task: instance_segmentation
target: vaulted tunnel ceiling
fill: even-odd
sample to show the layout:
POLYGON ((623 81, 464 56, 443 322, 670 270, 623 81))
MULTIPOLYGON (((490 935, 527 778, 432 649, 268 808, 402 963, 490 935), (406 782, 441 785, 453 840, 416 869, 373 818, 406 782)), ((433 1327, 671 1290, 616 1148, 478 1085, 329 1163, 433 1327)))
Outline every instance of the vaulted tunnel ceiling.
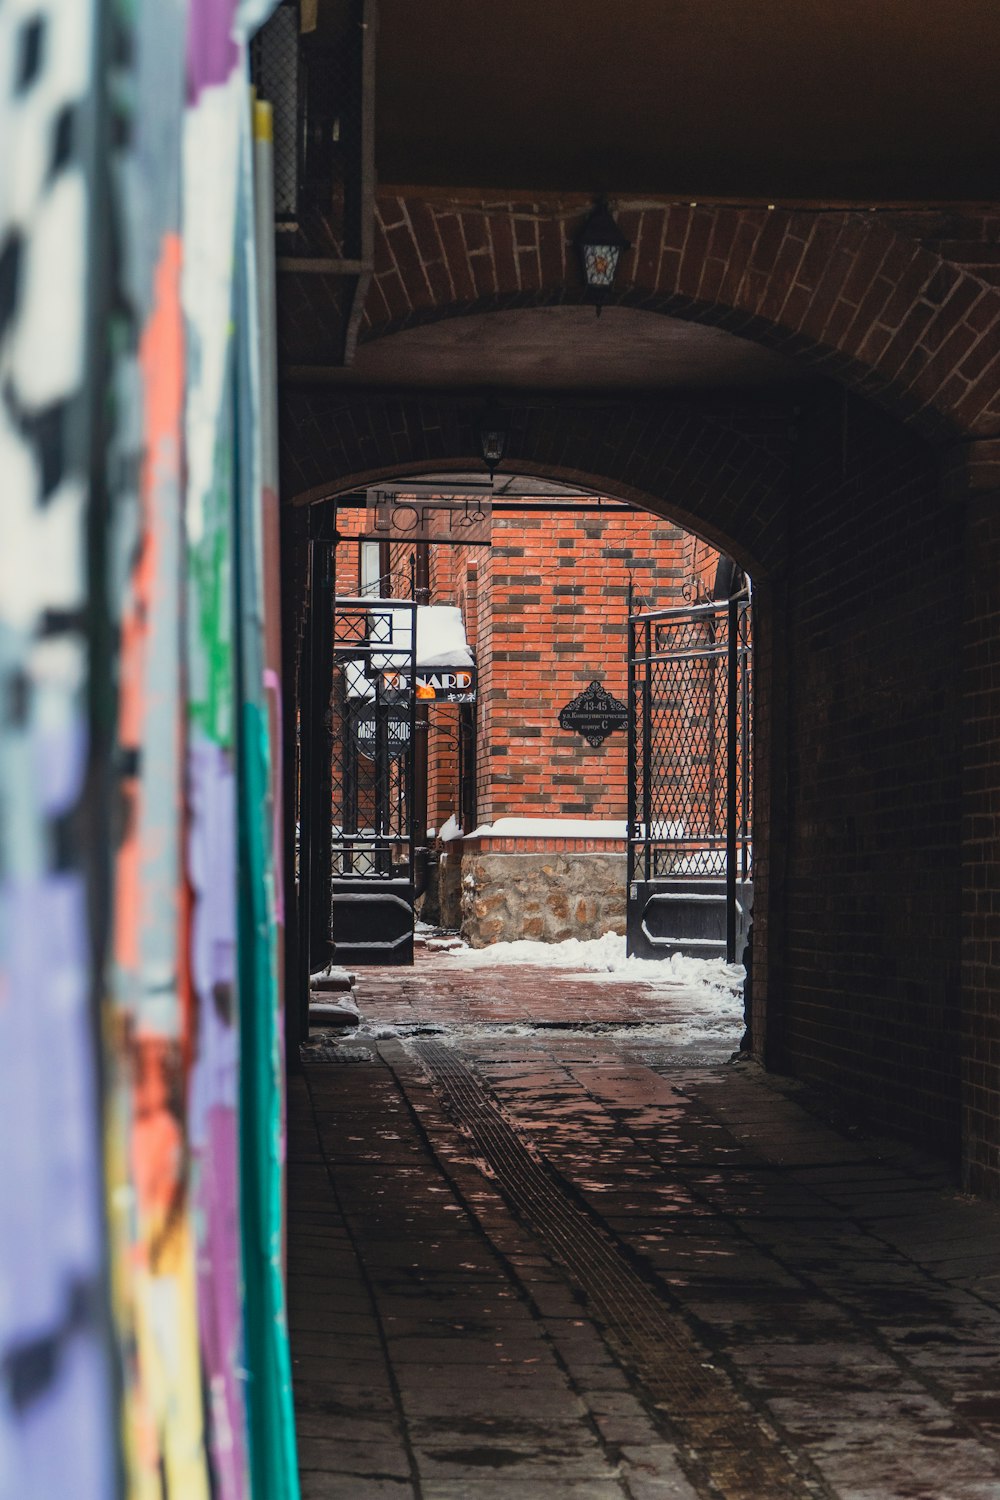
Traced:
POLYGON ((360 345, 352 368, 326 371, 327 378, 347 385, 461 388, 492 387, 547 390, 696 391, 708 388, 742 390, 785 386, 806 378, 801 366, 757 344, 712 327, 623 307, 606 307, 599 319, 591 306, 555 306, 445 319, 360 345))

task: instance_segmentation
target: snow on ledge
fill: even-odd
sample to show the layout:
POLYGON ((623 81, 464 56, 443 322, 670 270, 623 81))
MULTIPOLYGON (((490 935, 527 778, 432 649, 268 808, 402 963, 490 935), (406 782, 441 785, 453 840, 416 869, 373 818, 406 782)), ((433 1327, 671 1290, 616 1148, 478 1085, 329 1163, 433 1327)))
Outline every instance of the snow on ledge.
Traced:
POLYGON ((537 818, 513 817, 500 817, 492 823, 482 824, 466 836, 470 838, 493 836, 498 837, 537 837, 626 839, 626 820, 537 818))

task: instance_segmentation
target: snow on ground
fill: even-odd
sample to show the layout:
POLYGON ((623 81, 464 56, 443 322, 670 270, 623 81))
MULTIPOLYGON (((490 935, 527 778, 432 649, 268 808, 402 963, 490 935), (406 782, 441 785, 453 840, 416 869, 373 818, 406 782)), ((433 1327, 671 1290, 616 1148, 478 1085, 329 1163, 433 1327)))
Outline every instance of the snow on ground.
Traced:
POLYGON ((706 984, 731 991, 742 984, 745 972, 741 966, 727 964, 721 959, 702 959, 673 955, 663 959, 647 960, 626 956, 626 938, 610 931, 595 939, 570 938, 558 943, 523 940, 500 942, 478 949, 464 947, 451 950, 450 958, 469 967, 487 967, 520 964, 580 971, 579 977, 600 977, 611 973, 630 980, 655 984, 706 984))
POLYGON ((597 939, 568 939, 558 944, 523 940, 497 943, 481 949, 451 946, 437 949, 445 963, 471 969, 498 969, 510 965, 526 965, 560 970, 560 978, 586 982, 607 982, 609 978, 677 997, 677 1021, 664 1024, 676 1044, 715 1039, 737 1044, 742 1027, 744 969, 720 959, 703 959, 674 955, 653 961, 626 956, 625 936, 607 933, 597 939))

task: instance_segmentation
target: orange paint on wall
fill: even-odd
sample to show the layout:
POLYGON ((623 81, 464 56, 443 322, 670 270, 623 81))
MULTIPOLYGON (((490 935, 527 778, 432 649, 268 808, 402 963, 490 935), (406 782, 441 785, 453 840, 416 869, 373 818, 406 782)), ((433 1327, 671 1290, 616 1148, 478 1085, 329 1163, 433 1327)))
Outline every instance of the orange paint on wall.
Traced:
MULTIPOLYGON (((144 458, 141 476, 139 541, 130 576, 131 595, 122 616, 119 691, 119 744, 123 750, 140 752, 148 694, 147 647, 150 622, 157 606, 158 520, 154 504, 161 465, 170 479, 179 479, 181 429, 183 409, 183 321, 180 297, 181 243, 178 235, 166 235, 155 277, 153 311, 143 331, 138 351, 143 380, 144 458)), ((117 858, 115 902, 114 949, 117 961, 125 970, 134 970, 140 962, 141 899, 140 852, 137 846, 142 780, 133 776, 124 781, 122 791, 127 811, 117 858)))

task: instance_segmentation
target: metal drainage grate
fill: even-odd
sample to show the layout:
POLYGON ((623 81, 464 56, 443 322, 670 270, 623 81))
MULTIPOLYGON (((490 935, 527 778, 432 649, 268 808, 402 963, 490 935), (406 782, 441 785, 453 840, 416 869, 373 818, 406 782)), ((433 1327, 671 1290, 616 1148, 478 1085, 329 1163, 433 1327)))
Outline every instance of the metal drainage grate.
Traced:
POLYGON ((666 1413, 679 1444, 680 1457, 699 1493, 714 1500, 809 1500, 829 1493, 822 1483, 798 1472, 779 1438, 736 1389, 726 1373, 711 1365, 708 1354, 678 1315, 672 1313, 622 1255, 614 1240, 567 1196, 531 1152, 479 1078, 453 1050, 429 1039, 408 1044, 440 1087, 454 1117, 489 1166, 510 1205, 568 1271, 625 1361, 635 1372, 655 1404, 666 1413))

